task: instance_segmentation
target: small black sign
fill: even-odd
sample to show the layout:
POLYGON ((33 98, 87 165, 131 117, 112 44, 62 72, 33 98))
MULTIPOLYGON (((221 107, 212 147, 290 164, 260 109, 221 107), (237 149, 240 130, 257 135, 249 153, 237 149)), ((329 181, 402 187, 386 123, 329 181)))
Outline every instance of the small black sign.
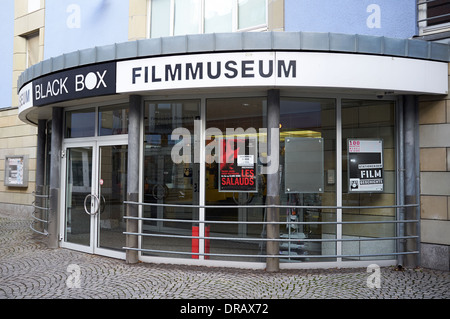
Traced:
POLYGON ((33 106, 41 106, 63 101, 103 95, 116 94, 116 63, 103 63, 59 72, 37 79, 32 82, 33 101, 33 106))

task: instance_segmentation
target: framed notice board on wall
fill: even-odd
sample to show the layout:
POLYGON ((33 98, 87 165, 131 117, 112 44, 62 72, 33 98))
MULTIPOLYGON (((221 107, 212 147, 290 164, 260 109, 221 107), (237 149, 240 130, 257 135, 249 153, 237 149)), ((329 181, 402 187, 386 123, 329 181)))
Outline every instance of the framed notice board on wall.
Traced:
POLYGON ((348 193, 367 192, 382 192, 384 189, 383 153, 383 139, 355 139, 347 139, 348 153, 348 193))
POLYGON ((8 154, 5 158, 5 170, 4 185, 10 187, 28 187, 28 155, 14 155, 8 156, 8 154))
POLYGON ((322 138, 287 137, 285 140, 285 193, 324 193, 324 142, 322 138))

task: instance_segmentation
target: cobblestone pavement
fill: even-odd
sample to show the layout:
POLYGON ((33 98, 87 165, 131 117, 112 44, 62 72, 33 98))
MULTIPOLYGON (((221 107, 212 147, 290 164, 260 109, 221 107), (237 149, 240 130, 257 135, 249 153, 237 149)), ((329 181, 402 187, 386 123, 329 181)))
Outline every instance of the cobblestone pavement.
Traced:
POLYGON ((141 263, 131 265, 119 260, 77 252, 66 249, 48 249, 40 237, 32 233, 29 227, 29 221, 22 218, 14 218, 0 213, 0 299, 113 299, 153 298, 158 299, 278 299, 361 299, 448 299, 450 295, 450 273, 425 269, 406 269, 398 272, 392 267, 381 267, 380 288, 368 288, 367 279, 371 274, 365 269, 285 270, 276 273, 268 273, 261 270, 248 270, 168 265, 141 263), (68 265, 76 265, 72 270, 68 265))

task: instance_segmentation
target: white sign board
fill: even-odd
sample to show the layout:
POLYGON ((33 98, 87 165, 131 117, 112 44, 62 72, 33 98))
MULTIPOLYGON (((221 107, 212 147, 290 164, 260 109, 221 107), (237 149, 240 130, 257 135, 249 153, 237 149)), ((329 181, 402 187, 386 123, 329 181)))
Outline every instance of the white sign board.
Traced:
POLYGON ((233 53, 195 54, 137 59, 117 62, 117 93, 136 92, 173 89, 236 87, 262 87, 307 87, 330 88, 368 89, 397 94, 403 92, 414 92, 446 94, 448 90, 448 82, 447 75, 448 67, 446 63, 384 56, 349 54, 306 52, 237 52, 233 53))
POLYGON ((383 155, 383 141, 380 139, 348 139, 348 189, 349 193, 366 192, 382 192, 384 188, 383 155))
POLYGON ((11 156, 7 155, 5 158, 5 170, 4 185, 10 187, 28 187, 28 156, 26 155, 11 156))

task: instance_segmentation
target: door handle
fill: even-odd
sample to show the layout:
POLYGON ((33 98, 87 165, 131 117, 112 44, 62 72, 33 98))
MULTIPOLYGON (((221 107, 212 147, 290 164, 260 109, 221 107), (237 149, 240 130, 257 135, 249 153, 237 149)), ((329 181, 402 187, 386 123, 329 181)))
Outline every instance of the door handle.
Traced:
POLYGON ((87 194, 84 200, 84 206, 85 212, 89 215, 96 215, 98 212, 100 204, 100 201, 98 196, 93 194, 87 194), (86 206, 88 198, 93 198, 91 197, 95 198, 96 202, 95 210, 92 214, 90 211, 92 211, 86 207, 88 206, 86 206))

